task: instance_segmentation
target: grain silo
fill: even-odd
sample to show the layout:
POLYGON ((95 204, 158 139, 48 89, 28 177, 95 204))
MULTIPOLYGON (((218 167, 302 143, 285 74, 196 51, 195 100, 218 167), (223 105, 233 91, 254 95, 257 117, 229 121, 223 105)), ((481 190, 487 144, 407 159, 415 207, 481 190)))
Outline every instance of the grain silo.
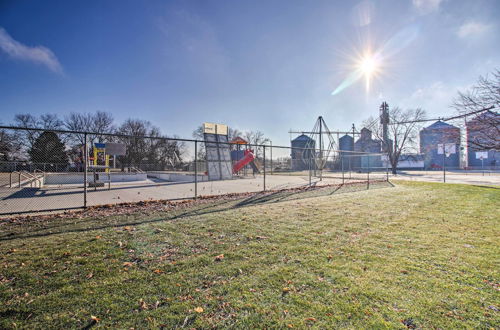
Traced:
POLYGON ((291 141, 291 148, 292 146, 291 154, 292 170, 305 170, 309 168, 309 159, 313 158, 313 155, 315 147, 315 140, 304 134, 303 134, 291 141))
POLYGON ((443 167, 443 165, 448 168, 459 167, 460 163, 460 129, 457 127, 446 123, 442 121, 438 121, 420 131, 420 151, 424 156, 424 167, 427 169, 439 169, 443 167), (445 152, 443 155, 443 145, 445 152), (445 156, 448 152, 449 156, 445 156))
POLYGON ((347 134, 339 138, 339 145, 341 164, 341 169, 347 170, 352 168, 352 159, 353 155, 352 151, 354 151, 354 138, 351 136, 347 134), (345 151, 347 152, 342 152, 345 151))

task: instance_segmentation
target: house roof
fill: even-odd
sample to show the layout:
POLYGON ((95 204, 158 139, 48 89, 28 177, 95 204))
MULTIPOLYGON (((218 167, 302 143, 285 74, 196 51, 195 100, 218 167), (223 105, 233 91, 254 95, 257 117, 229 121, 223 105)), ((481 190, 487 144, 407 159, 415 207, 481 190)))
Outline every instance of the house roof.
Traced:
POLYGON ((498 117, 500 116, 500 113, 491 111, 492 110, 488 110, 477 115, 467 122, 468 123, 489 118, 493 118, 498 117))
POLYGON ((237 144, 248 144, 248 141, 247 141, 242 138, 238 136, 238 137, 233 138, 230 142, 230 143, 237 144))
POLYGON ((299 141, 307 141, 314 140, 308 136, 304 134, 303 134, 301 135, 296 138, 292 140, 292 142, 299 141))
POLYGON ((436 122, 425 128, 423 129, 425 130, 442 129, 451 129, 449 128, 459 129, 458 127, 451 125, 440 120, 436 121, 436 122))

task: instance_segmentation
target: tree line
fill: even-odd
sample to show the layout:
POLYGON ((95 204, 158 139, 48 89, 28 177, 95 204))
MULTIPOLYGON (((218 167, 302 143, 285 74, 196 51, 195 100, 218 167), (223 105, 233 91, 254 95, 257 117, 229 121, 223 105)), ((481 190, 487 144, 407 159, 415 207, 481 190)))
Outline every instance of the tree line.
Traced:
POLYGON ((34 163, 58 164, 58 168, 67 171, 70 165, 82 164, 83 158, 83 146, 85 142, 84 134, 76 133, 62 133, 53 131, 62 130, 87 132, 87 144, 90 148, 96 143, 116 142, 126 144, 126 155, 117 157, 117 162, 122 169, 126 167, 142 167, 147 166, 151 169, 163 169, 169 167, 178 167, 183 165, 182 153, 186 147, 182 141, 168 140, 169 136, 162 134, 160 129, 147 120, 134 119, 130 118, 117 125, 111 113, 100 111, 92 113, 72 113, 62 118, 52 114, 44 114, 37 116, 30 114, 19 114, 15 115, 12 126, 24 128, 37 128, 41 131, 23 130, 0 130, 0 160, 7 161, 28 161, 34 163))

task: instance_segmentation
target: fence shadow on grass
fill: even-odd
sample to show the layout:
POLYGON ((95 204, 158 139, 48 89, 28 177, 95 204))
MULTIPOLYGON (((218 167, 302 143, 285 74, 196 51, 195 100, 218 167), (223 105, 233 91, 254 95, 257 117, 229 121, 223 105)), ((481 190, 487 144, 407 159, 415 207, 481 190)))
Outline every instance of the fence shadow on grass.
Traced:
MULTIPOLYGON (((27 231, 21 232, 5 232, 6 227, 0 235, 0 241, 41 237, 65 233, 75 233, 137 225, 167 221, 173 221, 189 217, 206 215, 225 211, 253 206, 270 204, 287 201, 324 196, 330 196, 336 194, 368 190, 367 183, 348 183, 338 185, 314 187, 306 189, 282 190, 256 193, 250 196, 231 199, 225 199, 210 201, 206 204, 190 206, 185 210, 168 210, 164 211, 154 210, 149 214, 144 214, 144 210, 137 213, 86 217, 69 217, 59 218, 55 215, 44 222, 36 221, 32 223, 27 220, 21 220, 10 228, 14 230, 16 226, 23 227, 27 231), (130 217, 139 217, 143 215, 142 219, 131 220, 130 217), (37 226, 40 228, 31 228, 37 226)), ((370 182, 369 190, 394 186, 387 181, 370 182)))

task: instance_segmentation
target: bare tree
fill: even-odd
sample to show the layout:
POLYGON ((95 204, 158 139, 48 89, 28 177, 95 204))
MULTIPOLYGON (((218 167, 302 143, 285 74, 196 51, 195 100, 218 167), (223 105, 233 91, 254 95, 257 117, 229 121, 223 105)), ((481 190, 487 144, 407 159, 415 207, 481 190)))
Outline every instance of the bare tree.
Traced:
MULTIPOLYGON (((115 131, 113 116, 110 113, 99 111, 95 113, 72 113, 65 117, 64 122, 64 126, 69 130, 83 132, 93 132, 87 135, 88 141, 91 145, 95 142, 105 142, 110 140, 109 136, 104 135, 109 134, 115 131)), ((71 140, 83 146, 84 142, 84 134, 76 133, 70 135, 71 140)))
POLYGON ((420 123, 426 116, 425 111, 420 108, 404 110, 398 107, 395 107, 389 110, 389 120, 388 131, 389 141, 384 141, 382 126, 379 120, 370 118, 364 122, 373 132, 376 137, 382 141, 382 144, 387 153, 389 163, 393 174, 396 174, 396 171, 400 156, 405 153, 409 153, 417 151, 417 142, 420 123))
MULTIPOLYGON (((89 131, 91 126, 92 119, 92 115, 88 113, 71 113, 64 118, 64 124, 65 128, 71 131, 78 131, 82 132, 89 131)), ((84 134, 75 133, 70 135, 71 140, 77 144, 82 145, 84 144, 84 134)))
POLYGON ((126 155, 119 158, 122 164, 122 168, 133 166, 140 167, 144 165, 153 166, 162 169, 169 165, 173 167, 179 167, 182 162, 181 153, 184 147, 182 143, 174 140, 169 140, 168 137, 162 135, 159 128, 153 125, 148 121, 133 119, 128 119, 117 129, 118 133, 126 136, 118 139, 127 145, 127 151, 126 155))
POLYGON ((15 152, 15 140, 14 135, 3 129, 1 129, 0 132, 0 160, 5 161, 6 161, 12 158, 13 153, 15 152))
POLYGON ((453 106, 460 115, 468 115, 465 124, 468 129, 467 140, 468 145, 477 150, 500 150, 500 114, 491 110, 500 108, 500 69, 496 69, 490 76, 480 76, 475 86, 464 92, 458 92, 458 96, 454 101, 453 106))
POLYGON ((53 114, 42 114, 38 120, 38 127, 41 128, 48 130, 55 130, 62 129, 64 125, 63 121, 58 118, 57 115, 53 114))
MULTIPOLYGON (((27 128, 38 128, 38 121, 36 117, 30 114, 17 114, 14 118, 14 125, 18 127, 27 128)), ((27 148, 31 148, 31 147, 39 135, 40 133, 36 131, 28 131, 30 130, 24 131, 16 131, 16 135, 19 140, 23 146, 23 147, 27 148)))
POLYGON ((250 144, 257 145, 252 148, 254 148, 255 156, 259 157, 262 147, 259 146, 269 143, 270 139, 265 137, 263 132, 262 132, 258 130, 256 131, 246 131, 244 135, 245 138, 250 144))
MULTIPOLYGON (((27 128, 35 128, 47 130, 57 130, 63 128, 63 122, 54 114, 42 114, 39 118, 31 114, 17 114, 14 118, 14 125, 18 127, 27 128)), ((23 130, 21 131, 16 131, 15 136, 19 143, 21 148, 25 151, 31 149, 33 145, 42 132, 40 131, 23 130)))
POLYGON ((92 115, 92 120, 90 128, 91 128, 91 131, 95 133, 95 139, 100 142, 105 142, 109 140, 109 137, 103 134, 108 134, 113 133, 115 129, 113 124, 114 120, 113 116, 109 112, 98 111, 92 115))

